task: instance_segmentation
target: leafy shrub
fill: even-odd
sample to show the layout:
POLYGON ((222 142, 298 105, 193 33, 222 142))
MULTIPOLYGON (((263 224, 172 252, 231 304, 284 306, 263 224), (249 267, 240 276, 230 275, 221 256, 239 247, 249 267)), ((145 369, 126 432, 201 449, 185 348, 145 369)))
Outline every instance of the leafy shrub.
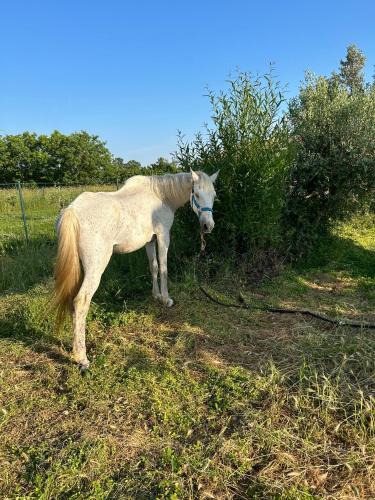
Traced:
POLYGON ((352 73, 350 81, 345 83, 344 74, 340 77, 334 74, 329 78, 308 75, 300 90, 299 96, 291 101, 289 108, 296 149, 296 159, 290 171, 289 188, 283 218, 286 240, 290 251, 296 255, 301 255, 314 245, 315 241, 337 221, 369 204, 375 193, 375 86, 360 86, 357 78, 355 87, 349 84, 353 79, 352 73))
MULTIPOLYGON (((284 198, 286 174, 290 160, 291 150, 287 123, 281 113, 281 107, 285 100, 283 90, 272 74, 272 70, 262 77, 253 77, 247 73, 240 73, 228 82, 228 89, 217 95, 210 91, 208 95, 212 109, 213 128, 206 127, 206 136, 198 133, 191 143, 185 142, 180 134, 176 159, 186 170, 190 167, 212 173, 220 169, 217 185, 218 198, 214 208, 216 227, 210 239, 210 247, 218 249, 243 253, 252 249, 278 245, 281 239, 280 225, 279 221, 284 198)), ((186 237, 179 233, 181 244, 191 239, 192 224, 197 225, 195 220, 185 211, 179 217, 183 219, 186 237)))

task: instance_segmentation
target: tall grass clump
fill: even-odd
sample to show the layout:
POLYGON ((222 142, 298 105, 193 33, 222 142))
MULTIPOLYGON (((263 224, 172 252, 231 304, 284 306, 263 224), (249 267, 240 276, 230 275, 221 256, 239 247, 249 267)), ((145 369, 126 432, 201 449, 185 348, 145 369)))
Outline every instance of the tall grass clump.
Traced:
MULTIPOLYGON (((198 132, 192 142, 186 142, 180 133, 176 157, 181 166, 186 169, 191 168, 213 173, 220 168, 220 173, 217 183, 218 199, 215 204, 214 211, 216 226, 214 232, 210 238, 210 247, 221 251, 225 249, 228 254, 238 253, 243 254, 255 249, 261 250, 279 245, 282 236, 279 223, 284 197, 286 176, 291 155, 288 125, 281 108, 285 100, 283 86, 274 78, 272 70, 262 76, 253 76, 248 73, 240 72, 233 78, 228 81, 227 89, 217 94, 212 91, 208 92, 212 113, 212 127, 206 125, 204 134, 198 132)), ((182 212, 180 217, 184 218, 184 229, 178 227, 179 232, 188 231, 191 235, 193 220, 182 212)), ((182 244, 189 239, 181 234, 179 239, 182 244)))

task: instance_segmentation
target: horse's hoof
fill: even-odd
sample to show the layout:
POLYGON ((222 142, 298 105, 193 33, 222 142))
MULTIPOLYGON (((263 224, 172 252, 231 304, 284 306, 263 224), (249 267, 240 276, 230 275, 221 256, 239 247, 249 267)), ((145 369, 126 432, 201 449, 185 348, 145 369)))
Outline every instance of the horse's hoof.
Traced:
POLYGON ((165 305, 167 305, 165 306, 169 308, 171 307, 175 304, 174 303, 173 299, 169 298, 168 299, 165 305))
POLYGON ((83 376, 87 374, 89 370, 89 363, 79 363, 78 367, 79 367, 80 374, 83 376))

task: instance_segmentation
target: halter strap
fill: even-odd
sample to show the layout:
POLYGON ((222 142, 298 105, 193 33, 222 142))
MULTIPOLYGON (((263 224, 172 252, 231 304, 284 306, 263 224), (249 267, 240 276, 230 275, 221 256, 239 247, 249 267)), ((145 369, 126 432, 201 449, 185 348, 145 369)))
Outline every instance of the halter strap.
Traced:
POLYGON ((213 212, 212 208, 208 207, 201 207, 197 201, 196 198, 194 194, 194 185, 192 186, 192 190, 191 201, 192 201, 191 205, 193 209, 193 203, 197 209, 200 212, 198 213, 205 212, 213 212))

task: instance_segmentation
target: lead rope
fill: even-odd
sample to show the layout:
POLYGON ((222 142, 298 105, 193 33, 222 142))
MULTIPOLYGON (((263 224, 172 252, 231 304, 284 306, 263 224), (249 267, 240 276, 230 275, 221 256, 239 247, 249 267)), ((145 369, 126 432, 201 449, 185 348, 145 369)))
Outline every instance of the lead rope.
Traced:
POLYGON ((199 257, 204 257, 205 255, 206 243, 205 239, 204 234, 202 231, 200 234, 201 244, 199 257))
MULTIPOLYGON (((224 302, 217 299, 207 292, 203 286, 199 282, 199 289, 210 301, 218 305, 225 307, 242 309, 253 310, 258 310, 272 313, 285 314, 299 314, 309 316, 329 323, 338 326, 346 326, 354 328, 369 329, 375 329, 375 324, 366 322, 359 323, 344 319, 334 319, 329 317, 307 309, 281 308, 277 308, 266 305, 260 306, 253 305, 253 306, 245 302, 242 296, 239 297, 241 304, 224 302)), ((206 254, 205 250, 206 248, 206 242, 202 231, 200 235, 201 242, 199 258, 203 258, 206 254)))

